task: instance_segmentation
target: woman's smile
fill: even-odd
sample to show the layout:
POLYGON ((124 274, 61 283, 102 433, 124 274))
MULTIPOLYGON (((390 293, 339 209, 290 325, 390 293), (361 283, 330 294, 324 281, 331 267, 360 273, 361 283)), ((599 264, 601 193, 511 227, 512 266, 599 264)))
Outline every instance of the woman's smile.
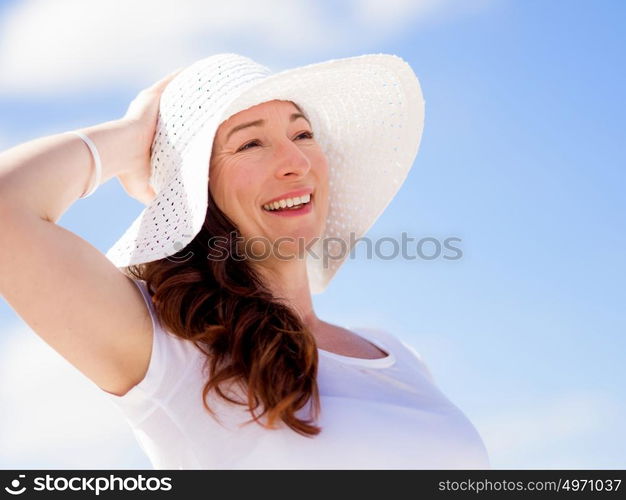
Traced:
POLYGON ((288 206, 270 210, 263 208, 263 212, 271 216, 291 217, 295 217, 305 215, 311 213, 313 209, 313 195, 309 195, 309 202, 302 202, 297 205, 294 205, 290 207, 288 206))

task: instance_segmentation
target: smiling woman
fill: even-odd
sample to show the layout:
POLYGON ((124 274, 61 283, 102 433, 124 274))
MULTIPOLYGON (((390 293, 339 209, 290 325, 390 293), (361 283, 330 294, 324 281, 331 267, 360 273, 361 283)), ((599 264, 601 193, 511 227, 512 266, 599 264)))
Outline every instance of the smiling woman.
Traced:
MULTIPOLYGON (((313 64, 275 74, 248 58, 233 54, 218 54, 191 64, 165 85, 140 94, 130 115, 110 129, 98 127, 84 130, 102 152, 103 166, 116 150, 131 151, 132 166, 115 172, 105 165, 103 179, 117 175, 129 192, 154 193, 146 198, 146 207, 105 256, 22 209, 20 192, 2 205, 4 230, 12 236, 0 248, 2 294, 57 350, 84 372, 125 415, 156 468, 485 468, 490 465, 482 440, 468 419, 441 393, 418 352, 383 328, 338 326, 319 319, 312 306, 312 293, 322 293, 348 255, 327 254, 333 243, 355 241, 374 223, 402 185, 417 154, 423 127, 424 103, 417 78, 407 63, 393 55, 373 54, 313 64), (24 274, 15 272, 11 246, 20 246, 23 267, 37 260, 48 293, 36 292, 24 274), (58 267, 47 273, 42 271, 50 259, 30 247, 35 239, 46 239, 46 250, 56 252, 58 267), (143 150, 113 147, 120 130, 130 131, 143 150), (58 310, 70 302, 80 309, 63 318, 58 310), (39 298, 32 303, 22 299, 32 293, 39 298), (158 98, 158 118, 150 111, 158 98), (214 252, 216 239, 222 243, 219 255, 214 252), (55 295, 59 280, 68 285, 55 295), (69 273, 69 258, 79 272, 69 273)), ((5 167, 0 189, 8 194, 23 185, 27 169, 5 167)), ((84 160, 85 149, 66 141, 57 146, 84 160)), ((80 170, 77 160, 64 160, 68 183, 80 170)), ((78 198, 82 188, 75 182, 58 196, 78 198)), ((17 154, 13 163, 30 163, 17 154)))

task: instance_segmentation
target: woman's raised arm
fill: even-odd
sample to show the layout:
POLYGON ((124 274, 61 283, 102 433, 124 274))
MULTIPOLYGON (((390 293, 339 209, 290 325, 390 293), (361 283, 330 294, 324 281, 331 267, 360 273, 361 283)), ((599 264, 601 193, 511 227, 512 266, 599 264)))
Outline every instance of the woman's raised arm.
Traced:
MULTIPOLYGON (((34 140, 0 153, 0 293, 21 318, 47 343, 105 391, 121 395, 143 379, 150 359, 152 340, 152 323, 142 296, 135 284, 108 260, 104 254, 80 237, 56 224, 60 217, 80 196, 90 184, 93 173, 93 160, 86 144, 77 135, 62 133, 34 140)), ((138 94, 123 119, 79 129, 95 143, 102 161, 102 183, 117 175, 128 194, 146 203, 154 194, 148 185, 151 143, 154 135, 160 94, 171 75, 138 94)))

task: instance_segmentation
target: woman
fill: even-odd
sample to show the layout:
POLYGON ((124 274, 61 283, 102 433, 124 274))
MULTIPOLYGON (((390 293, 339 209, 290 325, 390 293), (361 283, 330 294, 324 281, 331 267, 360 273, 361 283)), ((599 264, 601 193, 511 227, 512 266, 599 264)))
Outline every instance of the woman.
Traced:
POLYGON ((233 54, 218 54, 196 62, 139 93, 123 119, 33 141, 1 154, 0 193, 4 239, 0 247, 0 285, 3 296, 44 340, 90 378, 124 413, 155 468, 488 468, 485 446, 471 423, 439 390, 417 351, 383 328, 345 328, 316 318, 310 294, 323 292, 355 242, 373 224, 401 186, 416 156, 423 127, 424 103, 418 81, 408 64, 394 55, 377 54, 327 61, 274 74, 250 59, 233 54), (85 241, 54 223, 76 199, 90 195, 98 185, 117 176, 128 194, 147 206, 105 257, 85 241), (86 167, 89 151, 96 169, 88 181, 86 167))

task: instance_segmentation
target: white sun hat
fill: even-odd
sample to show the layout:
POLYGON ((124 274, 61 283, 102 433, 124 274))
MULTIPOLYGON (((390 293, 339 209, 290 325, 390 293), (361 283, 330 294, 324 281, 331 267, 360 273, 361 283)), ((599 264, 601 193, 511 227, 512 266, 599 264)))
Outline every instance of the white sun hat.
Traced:
POLYGON ((214 136, 220 124, 235 114, 255 105, 276 99, 294 101, 309 119, 316 139, 327 158, 329 170, 329 208, 324 232, 305 258, 311 293, 322 293, 349 254, 354 242, 368 231, 392 200, 407 176, 417 154, 423 131, 425 104, 418 79, 408 63, 398 56, 389 54, 370 54, 326 61, 273 73, 270 69, 244 56, 224 52, 204 58, 187 67, 168 83, 161 96, 155 135, 151 150, 152 175, 149 182, 157 195, 105 255, 118 268, 162 259, 182 251, 200 231, 206 216, 208 199, 209 165, 214 136))

